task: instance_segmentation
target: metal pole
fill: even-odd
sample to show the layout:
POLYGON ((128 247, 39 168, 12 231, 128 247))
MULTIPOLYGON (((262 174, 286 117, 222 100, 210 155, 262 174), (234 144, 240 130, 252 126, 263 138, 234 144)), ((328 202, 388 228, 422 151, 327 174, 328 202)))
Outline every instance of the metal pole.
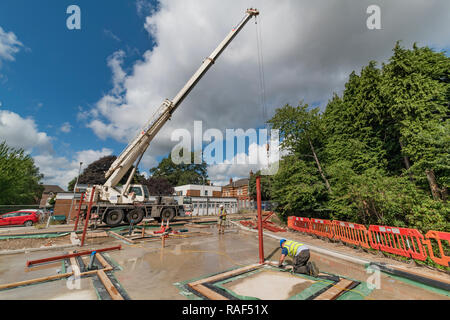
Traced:
POLYGON ((47 258, 37 260, 27 261, 26 266, 29 267, 32 265, 59 260, 74 257, 86 255, 88 255, 95 251, 98 253, 103 252, 114 250, 121 250, 121 245, 113 247, 92 250, 69 254, 63 255, 47 258))
POLYGON ((76 191, 79 178, 80 172, 81 174, 81 169, 83 162, 80 162, 80 165, 78 174, 74 188, 73 198, 72 199, 71 206, 69 212, 68 217, 66 221, 66 224, 68 224, 71 216, 72 209, 76 191))
POLYGON ((257 199, 258 220, 258 228, 259 248, 259 261, 261 264, 264 263, 264 258, 263 237, 262 219, 261 204, 261 193, 260 176, 257 176, 256 179, 257 199))

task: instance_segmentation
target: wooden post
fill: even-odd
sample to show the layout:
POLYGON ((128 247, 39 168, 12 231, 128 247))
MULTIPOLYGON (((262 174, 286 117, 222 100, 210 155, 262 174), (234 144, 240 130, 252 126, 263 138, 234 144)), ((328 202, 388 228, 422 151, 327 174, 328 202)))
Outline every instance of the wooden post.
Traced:
POLYGON ((83 247, 85 239, 87 229, 90 218, 90 215, 92 207, 93 197, 95 193, 95 185, 92 189, 87 214, 85 221, 85 224, 82 236, 81 245, 81 247, 83 247))
MULTIPOLYGON (((74 230, 72 231, 77 231, 78 223, 79 223, 79 219, 81 211, 81 207, 84 201, 85 194, 84 192, 81 196, 78 210, 77 215, 76 221, 75 223, 74 230)), ((70 215, 69 218, 70 220, 70 215)))
POLYGON ((146 222, 144 222, 142 226, 142 237, 144 237, 145 236, 145 232, 146 222))

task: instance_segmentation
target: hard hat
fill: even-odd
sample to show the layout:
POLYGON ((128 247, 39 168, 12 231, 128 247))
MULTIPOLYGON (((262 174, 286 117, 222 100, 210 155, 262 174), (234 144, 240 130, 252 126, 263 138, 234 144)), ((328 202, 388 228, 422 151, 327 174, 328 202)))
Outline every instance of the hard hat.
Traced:
POLYGON ((221 208, 225 207, 221 204, 220 207, 221 208))
POLYGON ((287 240, 285 239, 281 239, 280 242, 280 246, 281 248, 282 244, 287 240))

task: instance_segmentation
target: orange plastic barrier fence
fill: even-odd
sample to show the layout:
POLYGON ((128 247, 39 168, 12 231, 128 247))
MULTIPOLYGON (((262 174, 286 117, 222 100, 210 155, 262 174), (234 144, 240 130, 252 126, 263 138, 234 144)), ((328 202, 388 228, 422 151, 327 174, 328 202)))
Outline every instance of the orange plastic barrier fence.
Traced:
POLYGON ((390 253, 413 258, 418 260, 425 261, 427 257, 427 254, 422 245, 424 238, 422 234, 417 229, 401 228, 385 226, 369 225, 369 240, 372 248, 390 253))
POLYGON ((314 219, 314 218, 310 220, 311 222, 311 230, 310 232, 318 236, 325 237, 332 239, 333 237, 333 230, 332 226, 333 226, 332 222, 330 220, 320 219, 314 219))
POLYGON ((425 237, 416 229, 374 225, 370 225, 368 231, 364 225, 334 220, 330 220, 290 216, 288 219, 288 228, 298 231, 338 240, 366 248, 371 248, 398 255, 424 261, 426 260, 428 251, 428 256, 436 263, 446 267, 450 267, 450 259, 448 246, 445 250, 442 241, 447 241, 450 247, 450 233, 430 230, 425 237), (437 241, 440 257, 435 256, 430 238, 437 241), (426 245, 428 250, 424 250, 426 245))
POLYGON ((339 221, 333 220, 332 222, 334 231, 333 229, 335 239, 338 239, 344 242, 349 243, 354 245, 358 245, 365 248, 370 248, 368 231, 364 225, 339 221))
POLYGON ((297 231, 309 233, 311 232, 311 223, 309 218, 298 217, 290 216, 288 219, 288 228, 290 228, 297 231))
POLYGON ((426 235, 427 240, 425 240, 422 242, 428 246, 428 253, 430 257, 435 263, 448 267, 450 267, 450 256, 446 256, 442 244, 442 240, 448 241, 449 245, 450 243, 450 233, 446 232, 434 231, 428 231, 426 235), (441 257, 440 258, 435 256, 433 250, 430 239, 434 239, 437 241, 441 257))

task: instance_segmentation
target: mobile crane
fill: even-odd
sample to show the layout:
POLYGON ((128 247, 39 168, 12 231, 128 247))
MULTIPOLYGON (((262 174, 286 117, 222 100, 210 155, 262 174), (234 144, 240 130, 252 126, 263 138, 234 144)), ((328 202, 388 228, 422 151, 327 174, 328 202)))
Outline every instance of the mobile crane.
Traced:
POLYGON ((259 10, 250 7, 241 21, 226 37, 212 53, 209 57, 205 59, 200 67, 172 100, 166 99, 139 133, 127 146, 105 174, 107 181, 102 185, 95 185, 86 189, 85 198, 88 202, 92 197, 92 211, 96 212, 95 218, 104 222, 109 226, 117 226, 123 221, 136 224, 142 221, 144 217, 151 217, 158 221, 162 219, 171 220, 176 216, 184 216, 184 208, 172 197, 150 197, 147 186, 138 184, 131 184, 132 179, 141 160, 150 143, 162 127, 171 117, 173 113, 214 63, 220 55, 247 23, 251 18, 259 15, 259 10), (131 172, 124 186, 118 186, 119 182, 132 167, 131 172))

